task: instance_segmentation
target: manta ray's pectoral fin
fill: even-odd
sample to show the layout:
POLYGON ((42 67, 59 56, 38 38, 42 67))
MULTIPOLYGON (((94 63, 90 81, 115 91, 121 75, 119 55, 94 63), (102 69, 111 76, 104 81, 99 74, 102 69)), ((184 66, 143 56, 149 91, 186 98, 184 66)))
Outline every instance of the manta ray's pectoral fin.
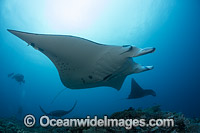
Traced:
POLYGON ((145 96, 152 95, 152 96, 156 96, 156 92, 150 89, 146 89, 146 90, 140 87, 134 79, 132 79, 131 84, 131 91, 127 99, 132 99, 141 98, 145 96))
POLYGON ((152 48, 146 48, 142 49, 135 46, 131 46, 131 48, 128 48, 130 49, 126 52, 128 55, 128 57, 135 57, 143 55, 150 53, 153 53, 155 50, 155 48, 150 47, 152 48))
POLYGON ((115 76, 117 77, 113 77, 109 79, 109 82, 107 82, 107 86, 109 86, 113 88, 114 88, 119 91, 121 88, 126 77, 124 76, 115 76))

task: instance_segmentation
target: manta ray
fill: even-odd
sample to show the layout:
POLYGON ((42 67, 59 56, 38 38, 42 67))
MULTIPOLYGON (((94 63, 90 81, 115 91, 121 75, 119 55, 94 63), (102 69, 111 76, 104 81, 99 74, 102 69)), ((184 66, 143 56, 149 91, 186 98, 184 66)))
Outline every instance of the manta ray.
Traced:
POLYGON ((52 111, 48 113, 45 111, 44 110, 41 106, 39 106, 41 111, 46 115, 49 116, 57 117, 61 117, 66 115, 73 111, 73 110, 75 107, 77 103, 77 100, 71 109, 67 111, 63 110, 58 110, 52 111))
POLYGON ((143 66, 133 61, 132 57, 136 57, 150 53, 154 52, 155 48, 151 47, 142 49, 137 47, 133 45, 125 45, 121 46, 109 45, 102 44, 95 42, 82 38, 69 35, 62 35, 40 34, 30 33, 13 30, 7 30, 18 37, 23 40, 35 49, 39 51, 48 57, 53 63, 56 67, 58 71, 61 80, 64 86, 71 89, 82 89, 98 87, 105 86, 115 88, 119 91, 126 77, 131 74, 138 73, 153 69, 153 66, 143 66))
POLYGON ((132 99, 141 98, 148 95, 156 96, 156 92, 150 89, 142 89, 132 77, 131 86, 131 91, 127 99, 132 99))

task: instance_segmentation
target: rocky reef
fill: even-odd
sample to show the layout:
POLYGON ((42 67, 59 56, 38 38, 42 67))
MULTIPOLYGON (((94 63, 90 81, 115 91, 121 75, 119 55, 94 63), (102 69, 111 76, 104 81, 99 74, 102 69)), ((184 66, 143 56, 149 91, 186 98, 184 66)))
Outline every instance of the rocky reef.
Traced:
POLYGON ((63 132, 76 133, 105 133, 110 132, 108 133, 123 132, 127 133, 134 132, 185 132, 200 132, 200 119, 194 118, 186 118, 182 113, 163 111, 161 111, 160 106, 154 106, 149 108, 143 109, 134 109, 130 107, 129 109, 119 112, 114 113, 108 118, 115 119, 144 119, 148 121, 148 120, 153 119, 174 119, 174 126, 166 127, 152 127, 148 126, 142 127, 136 126, 138 127, 133 127, 129 130, 128 130, 123 127, 50 127, 44 128, 40 126, 34 126, 33 128, 29 128, 25 127, 22 121, 17 120, 14 118, 0 118, 0 132, 10 133, 17 132, 15 133, 28 132, 43 132, 48 133, 52 132, 59 133, 63 132))

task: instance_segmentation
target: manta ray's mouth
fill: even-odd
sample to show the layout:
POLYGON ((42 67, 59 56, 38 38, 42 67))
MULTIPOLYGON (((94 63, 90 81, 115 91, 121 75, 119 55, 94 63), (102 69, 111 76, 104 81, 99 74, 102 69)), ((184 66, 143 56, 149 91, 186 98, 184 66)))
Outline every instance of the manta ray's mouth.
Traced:
MULTIPOLYGON (((132 46, 132 51, 128 53, 130 53, 129 57, 136 57, 144 55, 151 53, 152 53, 157 49, 153 47, 152 47, 141 49, 142 48, 138 48, 134 46, 132 46)), ((138 73, 143 72, 149 70, 151 70, 155 67, 153 66, 143 66, 133 61, 134 65, 133 63, 133 73, 138 73)))

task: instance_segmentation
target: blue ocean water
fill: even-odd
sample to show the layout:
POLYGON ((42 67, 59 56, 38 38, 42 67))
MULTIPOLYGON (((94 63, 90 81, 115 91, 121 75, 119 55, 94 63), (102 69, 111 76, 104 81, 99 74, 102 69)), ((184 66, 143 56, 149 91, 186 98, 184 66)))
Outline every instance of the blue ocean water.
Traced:
POLYGON ((49 0, 43 1, 37 0, 33 1, 17 0, 0 0, 0 63, 0 115, 5 117, 14 116, 20 117, 17 113, 20 107, 23 111, 23 115, 28 114, 33 114, 38 117, 43 114, 39 108, 40 104, 47 112, 53 110, 62 109, 67 110, 71 108, 76 100, 78 101, 76 108, 67 117, 84 117, 88 115, 92 116, 96 115, 101 116, 126 109, 130 107, 136 108, 141 107, 143 108, 155 105, 161 105, 162 110, 181 112, 190 117, 199 117, 200 107, 200 81, 200 71, 199 67, 200 47, 200 2, 197 0, 184 0, 180 1, 176 0, 171 0, 167 1, 161 0, 151 0, 147 1, 143 0, 113 1, 109 1, 103 0, 102 2, 91 0, 82 1, 78 0, 73 1, 67 0, 49 0), (127 77, 120 91, 114 89, 109 87, 102 87, 79 90, 66 89, 51 105, 51 102, 55 95, 64 88, 65 88, 61 81, 55 66, 47 57, 7 31, 7 29, 11 29, 35 33, 62 34, 82 37, 97 42, 110 45, 135 45, 142 48, 149 47, 156 47, 155 53, 135 58, 134 61, 146 65, 154 65, 155 69, 142 73, 134 74, 127 77), (140 99, 124 100, 129 94, 131 86, 131 78, 134 78, 144 89, 152 89, 156 91, 157 97, 148 96, 140 99), (7 76, 11 72, 24 74, 26 83, 21 85, 7 76))

